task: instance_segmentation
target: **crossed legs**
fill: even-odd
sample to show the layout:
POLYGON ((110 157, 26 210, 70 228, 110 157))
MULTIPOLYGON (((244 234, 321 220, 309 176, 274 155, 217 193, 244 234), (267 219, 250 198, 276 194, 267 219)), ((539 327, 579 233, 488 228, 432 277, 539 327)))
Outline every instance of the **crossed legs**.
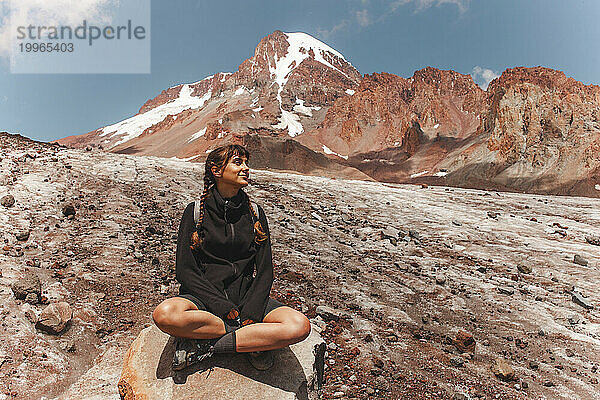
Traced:
MULTIPOLYGON (((289 307, 279 307, 267 314, 262 322, 245 326, 235 331, 237 352, 251 352, 278 349, 304 340, 310 333, 310 324, 307 318, 301 313, 289 307)), ((153 319, 158 328, 165 332, 174 336, 198 339, 206 339, 220 337, 226 333, 224 323, 220 318, 206 311, 199 310, 193 302, 181 297, 174 297, 165 300, 157 306, 153 313, 153 319)))

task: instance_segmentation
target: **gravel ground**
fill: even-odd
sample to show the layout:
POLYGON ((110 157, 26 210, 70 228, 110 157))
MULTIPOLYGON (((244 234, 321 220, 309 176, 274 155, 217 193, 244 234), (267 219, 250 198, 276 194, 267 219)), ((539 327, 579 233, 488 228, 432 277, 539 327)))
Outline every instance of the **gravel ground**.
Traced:
MULTIPOLYGON (((546 196, 344 180, 253 170, 247 193, 266 210, 271 228, 276 277, 272 295, 310 316, 328 343, 326 381, 322 398, 429 399, 599 399, 600 330, 598 306, 600 302, 600 248, 594 238, 600 234, 600 199, 546 196)), ((182 210, 201 193, 203 165, 184 161, 67 149, 0 133, 0 197, 14 196, 14 206, 0 205, 0 225, 4 241, 0 259, 0 379, 3 389, 0 398, 32 399, 65 396, 69 387, 94 381, 93 398, 118 398, 114 378, 119 372, 119 363, 112 363, 114 369, 95 372, 102 356, 116 358, 151 320, 151 312, 160 301, 177 293, 174 269, 176 234, 182 210), (59 334, 44 333, 34 325, 48 303, 67 302, 74 313, 68 327, 59 334), (25 278, 27 270, 40 278, 41 296, 18 301, 11 286, 25 278), (76 214, 69 217, 62 211, 71 204, 76 214)))

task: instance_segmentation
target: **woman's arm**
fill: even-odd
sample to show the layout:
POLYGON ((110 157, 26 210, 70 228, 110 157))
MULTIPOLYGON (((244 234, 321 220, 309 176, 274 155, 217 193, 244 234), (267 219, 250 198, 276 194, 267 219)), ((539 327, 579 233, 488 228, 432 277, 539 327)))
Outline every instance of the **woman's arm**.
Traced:
POLYGON ((193 253, 190 247, 190 240, 192 233, 196 230, 193 213, 194 213, 194 203, 192 202, 186 208, 182 217, 178 233, 176 260, 176 278, 183 287, 188 290, 205 304, 209 312, 213 313, 221 318, 226 318, 229 313, 237 307, 230 301, 207 279, 197 263, 193 253))
POLYGON ((252 284, 240 304, 241 310, 241 321, 251 320, 251 322, 262 322, 266 306, 272 286, 274 277, 273 273, 272 254, 270 237, 270 233, 266 216, 259 205, 259 219, 268 236, 266 240, 260 247, 255 257, 255 262, 257 273, 252 284))

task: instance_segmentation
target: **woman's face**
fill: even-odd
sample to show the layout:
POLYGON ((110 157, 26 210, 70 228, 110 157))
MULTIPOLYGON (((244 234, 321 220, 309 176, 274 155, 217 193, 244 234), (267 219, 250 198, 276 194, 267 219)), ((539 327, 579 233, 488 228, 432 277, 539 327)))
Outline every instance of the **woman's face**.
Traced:
POLYGON ((220 173, 215 175, 221 182, 223 184, 241 187, 247 186, 249 182, 249 168, 247 164, 247 159, 245 156, 233 155, 220 173))

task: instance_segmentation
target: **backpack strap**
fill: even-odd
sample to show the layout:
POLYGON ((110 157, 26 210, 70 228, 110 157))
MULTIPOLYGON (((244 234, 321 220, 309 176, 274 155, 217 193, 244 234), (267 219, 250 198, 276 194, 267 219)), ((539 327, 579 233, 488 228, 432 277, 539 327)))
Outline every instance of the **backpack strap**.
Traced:
MULTIPOLYGON (((194 219, 195 225, 197 225, 199 220, 200 214, 200 200, 196 200, 195 202, 194 200, 194 219)), ((251 201, 251 204, 253 208, 254 212, 251 216, 254 224, 258 219, 256 218, 259 217, 259 209, 257 203, 251 201), (254 216, 256 215, 257 217, 254 216)))

